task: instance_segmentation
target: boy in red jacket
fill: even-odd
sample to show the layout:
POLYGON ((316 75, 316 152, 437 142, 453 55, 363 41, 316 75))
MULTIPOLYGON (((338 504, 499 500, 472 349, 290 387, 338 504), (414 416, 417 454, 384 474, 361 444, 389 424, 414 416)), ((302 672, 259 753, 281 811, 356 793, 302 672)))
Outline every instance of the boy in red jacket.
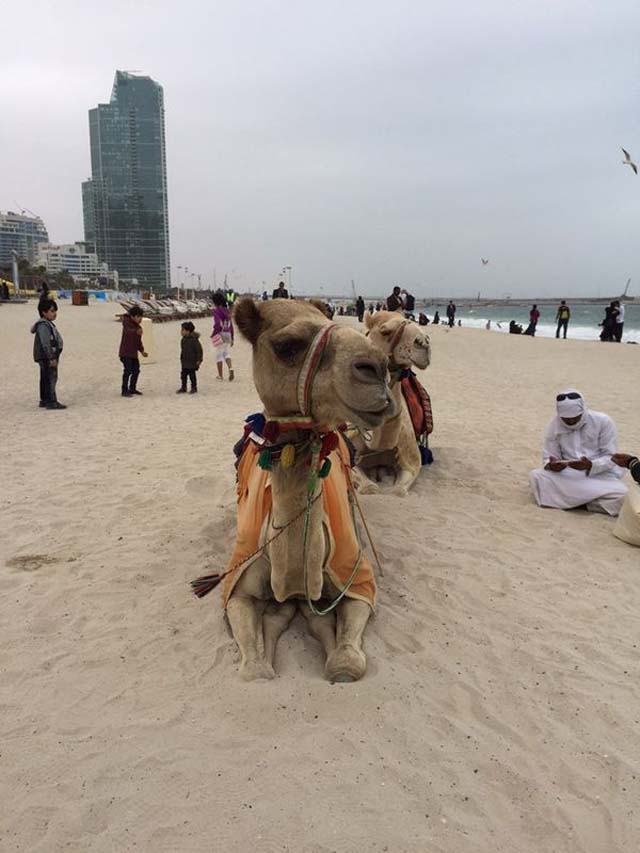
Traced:
POLYGON ((147 357, 142 341, 142 332, 141 323, 144 311, 138 306, 132 306, 127 314, 122 317, 122 334, 119 352, 119 357, 123 365, 122 390, 122 397, 142 396, 142 392, 137 390, 137 384, 140 368, 138 353, 141 353, 143 357, 147 357))

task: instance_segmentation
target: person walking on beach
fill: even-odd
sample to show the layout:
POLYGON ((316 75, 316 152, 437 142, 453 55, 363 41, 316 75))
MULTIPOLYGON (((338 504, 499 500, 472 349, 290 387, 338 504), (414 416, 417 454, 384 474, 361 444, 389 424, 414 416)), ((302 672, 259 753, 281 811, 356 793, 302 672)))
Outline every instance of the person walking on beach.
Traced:
POLYGON ((230 355, 230 350, 234 342, 234 333, 232 319, 223 294, 216 292, 213 296, 214 309, 213 314, 213 326, 211 340, 215 350, 217 373, 217 379, 223 382, 223 366, 225 362, 229 372, 229 381, 234 381, 234 372, 230 355))
POLYGON ((546 429, 543 452, 543 467, 532 471, 530 475, 531 487, 538 506, 565 509, 570 509, 584 506, 587 510, 617 516, 628 489, 620 480, 625 475, 611 458, 617 451, 617 434, 614 422, 608 415, 588 409, 582 394, 574 389, 567 389, 556 396, 556 415, 546 429))
POLYGON ((529 319, 529 325, 523 334, 531 336, 535 336, 536 329, 540 314, 536 304, 533 304, 530 312, 529 319))
POLYGON ((63 340, 54 322, 57 316, 57 303, 52 299, 47 298, 39 300, 38 309, 40 319, 32 326, 30 331, 34 336, 33 357, 40 369, 40 398, 39 407, 51 410, 60 410, 68 408, 57 400, 56 389, 60 356, 63 350, 63 340))
POLYGON ((451 300, 447 306, 446 313, 449 327, 453 327, 455 324, 456 305, 451 300))
POLYGON ((365 303, 362 296, 358 296, 356 302, 356 312, 359 322, 362 323, 364 318, 365 310, 365 303))
POLYGON ((181 323, 181 386, 176 393, 186 393, 187 389, 187 379, 190 380, 191 387, 190 394, 197 393, 197 372, 203 360, 203 350, 199 339, 200 337, 199 333, 195 331, 195 325, 190 321, 181 323))
POLYGON ((617 313, 616 302, 612 301, 605 309, 605 317, 601 324, 602 328, 600 335, 600 340, 604 342, 612 342, 615 338, 616 323, 617 313))
POLYGON ((557 328, 555 337, 559 339, 561 329, 563 329, 563 338, 567 339, 567 330, 570 317, 570 309, 565 300, 562 300, 556 314, 557 328))
POLYGON ((141 396, 143 392, 137 391, 137 384, 140 371, 139 352, 145 359, 148 355, 144 349, 141 324, 143 316, 143 309, 134 304, 122 318, 122 333, 119 351, 119 357, 123 367, 121 397, 141 396))
POLYGON ((386 298, 386 310, 391 312, 396 311, 401 311, 403 308, 403 301, 401 295, 401 288, 396 285, 393 289, 391 294, 386 298))
POLYGON ((616 300, 615 304, 617 309, 617 313, 615 318, 614 335, 614 340, 617 342, 621 342, 622 340, 625 317, 625 305, 616 300))
POLYGON ((403 303, 404 307, 405 319, 415 320, 414 312, 415 310, 415 298, 412 294, 405 290, 402 291, 403 297, 403 303))

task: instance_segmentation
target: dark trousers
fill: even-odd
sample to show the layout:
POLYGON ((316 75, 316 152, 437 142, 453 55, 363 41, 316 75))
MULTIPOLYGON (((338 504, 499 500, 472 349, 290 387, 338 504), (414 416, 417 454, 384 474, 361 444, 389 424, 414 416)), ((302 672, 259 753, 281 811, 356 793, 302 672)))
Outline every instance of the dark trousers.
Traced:
POLYGON ((448 323, 449 327, 453 327, 455 322, 455 315, 453 315, 448 317, 448 323))
POLYGON ((555 337, 559 339, 561 329, 565 330, 563 336, 566 340, 567 335, 567 331, 569 319, 560 319, 558 321, 556 333, 555 337))
POLYGON ((58 375, 58 368, 51 366, 48 361, 39 361, 40 373, 40 402, 47 404, 57 403, 56 391, 56 387, 58 375))
POLYGON ((138 358, 124 356, 120 358, 123 365, 122 388, 122 393, 131 393, 136 391, 138 378, 140 371, 140 364, 138 358))
POLYGON ((616 342, 621 342, 623 333, 623 329, 624 323, 617 323, 616 321, 613 337, 616 342))
POLYGON ((197 373, 196 369, 190 368, 181 368, 181 389, 186 392, 187 386, 187 379, 190 379, 191 385, 191 389, 195 391, 197 390, 197 373))

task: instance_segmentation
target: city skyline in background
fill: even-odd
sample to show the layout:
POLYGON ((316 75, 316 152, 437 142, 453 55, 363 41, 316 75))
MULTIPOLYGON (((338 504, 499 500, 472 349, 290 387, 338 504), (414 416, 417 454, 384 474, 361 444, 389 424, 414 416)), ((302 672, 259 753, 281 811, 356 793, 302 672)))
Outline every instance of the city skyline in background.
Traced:
POLYGON ((460 13, 436 5, 402 2, 393 9, 377 1, 311 9, 289 4, 252 4, 244 11, 187 0, 178 15, 151 15, 135 7, 91 9, 102 50, 82 38, 83 22, 70 0, 62 0, 55 10, 43 9, 34 28, 23 9, 5 11, 7 25, 18 30, 28 24, 33 43, 28 56, 9 43, 3 53, 0 89, 6 119, 0 179, 0 209, 33 209, 45 221, 51 242, 74 244, 83 233, 83 212, 77 188, 89 173, 86 116, 116 69, 134 68, 160 82, 165 91, 172 284, 177 284, 178 266, 201 274, 203 286, 224 281, 239 290, 270 288, 285 266, 290 266, 293 293, 350 293, 352 278, 359 292, 384 294, 396 283, 421 296, 594 296, 620 293, 631 277, 630 294, 640 293, 640 259, 635 234, 640 202, 640 178, 622 164, 622 145, 639 159, 640 137, 635 40, 640 9, 626 0, 614 9, 566 0, 536 9, 492 0, 481 9, 460 13))

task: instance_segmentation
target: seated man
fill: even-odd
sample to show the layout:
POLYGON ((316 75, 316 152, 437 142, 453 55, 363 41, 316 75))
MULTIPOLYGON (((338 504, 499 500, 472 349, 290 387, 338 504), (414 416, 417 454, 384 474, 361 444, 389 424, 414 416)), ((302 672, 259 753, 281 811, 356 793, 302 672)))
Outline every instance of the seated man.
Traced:
POLYGON ((632 478, 640 485, 640 459, 631 455, 619 453, 614 453, 611 460, 617 465, 621 467, 626 468, 630 471, 632 478))
POLYGON ((543 456, 543 468, 530 472, 530 482, 536 500, 539 506, 567 509, 584 506, 591 511, 603 512, 613 516, 618 515, 627 490, 626 486, 620 481, 624 473, 611 458, 617 450, 617 436, 614 423, 607 414, 588 410, 581 394, 572 388, 556 396, 557 416, 549 423, 545 434, 543 456))

